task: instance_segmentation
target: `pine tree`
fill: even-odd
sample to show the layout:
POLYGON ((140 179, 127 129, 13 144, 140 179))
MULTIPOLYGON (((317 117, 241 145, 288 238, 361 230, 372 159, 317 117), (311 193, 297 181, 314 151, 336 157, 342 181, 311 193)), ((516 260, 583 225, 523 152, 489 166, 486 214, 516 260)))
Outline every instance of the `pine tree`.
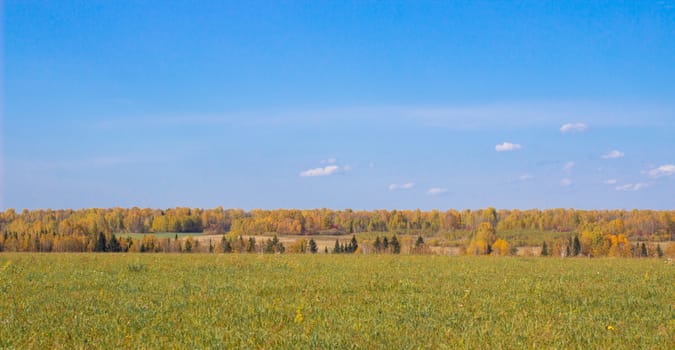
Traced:
POLYGON ((336 254, 340 253, 340 244, 338 239, 336 239, 335 244, 333 251, 334 254, 336 254))
POLYGON ((310 239, 309 244, 308 242, 309 248, 310 253, 315 254, 318 252, 318 248, 316 242, 312 239, 310 239))
POLYGON ((249 237, 247 246, 246 247, 246 252, 251 253, 257 252, 256 251, 256 241, 254 237, 249 237))
POLYGON ((397 254, 399 254, 401 249, 401 247, 396 235, 393 235, 390 243, 392 247, 392 253, 397 254))
POLYGON ((548 251, 546 242, 544 241, 542 245, 541 256, 548 256, 548 251))
POLYGON ((385 236, 383 239, 382 247, 385 252, 388 250, 389 246, 389 241, 387 237, 385 236))
POLYGON ((355 235, 353 235, 353 236, 350 243, 350 252, 353 253, 357 251, 358 245, 355 235))
POLYGON ((415 247, 418 248, 420 248, 424 243, 424 238, 423 240, 422 236, 418 236, 418 238, 415 243, 415 247))
POLYGON ((662 258, 664 253, 663 252, 662 247, 661 249, 660 244, 657 244, 656 250, 658 258, 662 258))
POLYGON ((270 240, 269 238, 265 243, 264 249, 264 253, 284 253, 285 249, 285 248, 276 235, 270 240))
POLYGON ((641 245, 640 252, 640 256, 643 257, 647 257, 647 251, 645 243, 642 243, 641 245))
POLYGON ((105 237, 103 233, 99 233, 96 243, 94 247, 94 252, 105 252, 106 250, 106 241, 105 237))
POLYGON ((113 234, 109 242, 108 243, 108 251, 113 252, 118 252, 122 251, 121 246, 115 235, 113 234))
POLYGON ((265 241, 265 243, 263 251, 265 253, 273 253, 274 251, 274 244, 272 240, 270 239, 269 239, 265 241))
POLYGON ((374 242, 373 246, 376 252, 379 253, 381 252, 382 248, 382 243, 379 236, 377 236, 375 241, 374 242))
POLYGON ((573 250, 572 252, 573 256, 578 256, 581 252, 581 247, 580 242, 578 236, 575 236, 573 242, 573 250))
POLYGON ((225 253, 231 253, 232 251, 232 246, 229 240, 223 234, 221 241, 221 248, 224 254, 225 253))

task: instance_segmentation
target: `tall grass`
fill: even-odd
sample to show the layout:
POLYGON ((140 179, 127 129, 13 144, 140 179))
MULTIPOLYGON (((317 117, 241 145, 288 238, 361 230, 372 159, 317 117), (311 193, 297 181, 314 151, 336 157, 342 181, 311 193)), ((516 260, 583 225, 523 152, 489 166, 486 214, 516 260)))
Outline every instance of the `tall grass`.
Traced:
POLYGON ((656 259, 559 259, 419 256, 263 255, 117 254, 0 254, 0 348, 336 348, 390 349, 409 348, 659 348, 673 348, 675 331, 675 267, 656 259))

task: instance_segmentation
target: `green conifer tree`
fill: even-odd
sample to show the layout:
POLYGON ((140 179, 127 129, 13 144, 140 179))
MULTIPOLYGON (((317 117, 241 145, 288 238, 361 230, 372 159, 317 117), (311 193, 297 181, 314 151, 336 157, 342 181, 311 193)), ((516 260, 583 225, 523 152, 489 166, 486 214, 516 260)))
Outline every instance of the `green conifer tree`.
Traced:
POLYGON ((106 250, 106 241, 105 236, 103 233, 99 233, 99 234, 94 247, 94 252, 105 252, 106 250))
POLYGON ((310 253, 315 254, 318 252, 318 247, 316 243, 313 239, 310 239, 308 245, 309 245, 309 249, 310 253))
POLYGON ((231 253, 232 251, 232 246, 229 239, 227 239, 225 235, 223 235, 221 241, 221 248, 224 254, 225 253, 231 253))
POLYGON ((541 256, 548 256, 548 250, 546 242, 544 241, 542 245, 541 256))
POLYGON ((647 257, 648 255, 645 243, 642 243, 640 249, 640 256, 643 257, 647 257))
POLYGON ((660 245, 661 244, 657 244, 656 250, 658 258, 662 258, 664 254, 662 249, 660 245))
POLYGON ((415 248, 419 248, 424 244, 424 240, 422 236, 418 236, 418 237, 415 243, 415 248))
POLYGON ((256 241, 254 237, 249 237, 248 242, 246 246, 246 252, 251 253, 255 253, 256 251, 256 241))
POLYGON ((110 241, 108 243, 108 251, 113 252, 119 252, 122 250, 121 247, 120 243, 114 234, 111 237, 110 241))
POLYGON ((382 241, 381 241, 379 236, 377 236, 374 242, 373 247, 375 251, 375 252, 380 253, 382 249, 382 241))
POLYGON ((401 247, 396 235, 393 235, 391 240, 390 244, 392 247, 392 253, 395 254, 400 254, 401 247))
POLYGON ((358 243, 354 234, 353 236, 350 243, 350 253, 354 253, 357 249, 358 247, 358 243))
POLYGON ((573 242, 572 256, 578 256, 581 252, 581 245, 578 236, 575 236, 573 242))

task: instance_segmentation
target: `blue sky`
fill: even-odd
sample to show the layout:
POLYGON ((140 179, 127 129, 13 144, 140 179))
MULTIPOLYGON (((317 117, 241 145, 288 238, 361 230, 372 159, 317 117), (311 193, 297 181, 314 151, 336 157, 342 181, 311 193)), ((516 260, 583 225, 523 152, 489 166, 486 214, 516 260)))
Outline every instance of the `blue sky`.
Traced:
POLYGON ((675 1, 517 1, 491 2, 269 1, 196 2, 186 1, 7 1, 3 10, 2 208, 160 207, 315 208, 442 208, 639 208, 674 209, 675 203, 675 1))

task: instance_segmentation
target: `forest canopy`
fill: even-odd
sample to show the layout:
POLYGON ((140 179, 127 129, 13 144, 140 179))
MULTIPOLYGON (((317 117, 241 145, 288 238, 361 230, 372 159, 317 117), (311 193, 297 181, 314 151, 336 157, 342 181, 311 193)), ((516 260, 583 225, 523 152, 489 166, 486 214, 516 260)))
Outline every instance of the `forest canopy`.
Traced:
POLYGON ((286 235, 348 234, 366 232, 386 232, 427 234, 460 230, 476 230, 481 223, 488 222, 498 231, 507 230, 530 230, 564 232, 580 232, 585 228, 601 226, 617 234, 623 234, 632 239, 656 241, 669 240, 675 236, 675 211, 637 210, 586 210, 564 209, 498 210, 492 207, 476 210, 380 210, 366 211, 319 209, 302 210, 292 209, 260 210, 225 209, 221 207, 213 209, 204 209, 180 207, 168 209, 135 208, 34 210, 24 210, 20 212, 10 209, 0 213, 0 230, 3 234, 28 235, 87 235, 130 233, 182 232, 219 234, 228 233, 251 235, 273 234, 286 235))

